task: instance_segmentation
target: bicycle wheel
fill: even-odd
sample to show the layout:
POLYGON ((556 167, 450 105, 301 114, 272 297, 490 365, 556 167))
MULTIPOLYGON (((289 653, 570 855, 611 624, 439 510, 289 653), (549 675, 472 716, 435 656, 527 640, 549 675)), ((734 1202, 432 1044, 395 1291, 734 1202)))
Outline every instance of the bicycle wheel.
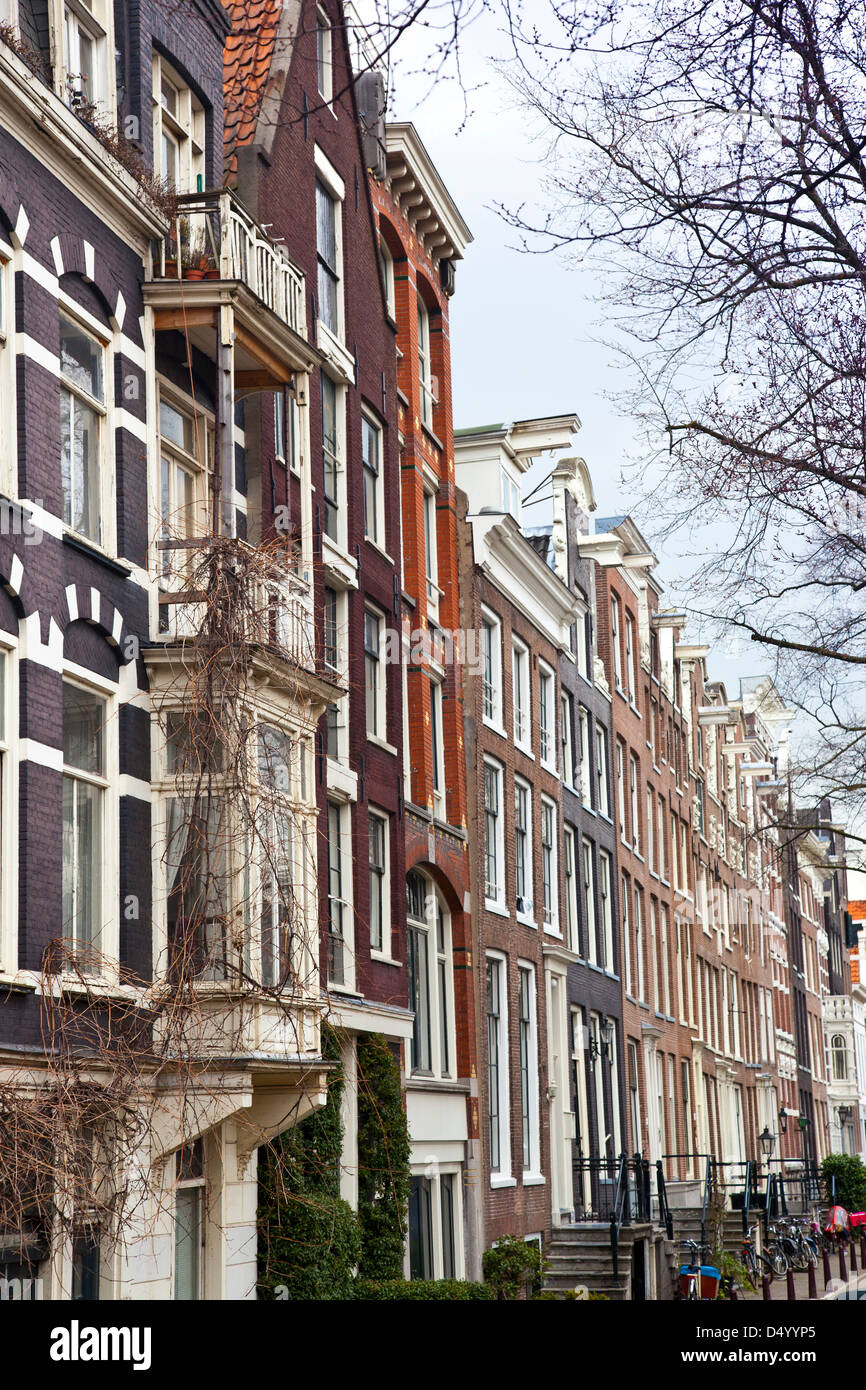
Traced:
POLYGON ((780 1277, 786 1273, 788 1268, 788 1260, 784 1251, 778 1247, 771 1247, 767 1255, 773 1274, 780 1277))
POLYGON ((759 1279, 759 1273, 754 1250, 743 1257, 743 1266, 747 1282, 753 1291, 757 1291, 759 1279))

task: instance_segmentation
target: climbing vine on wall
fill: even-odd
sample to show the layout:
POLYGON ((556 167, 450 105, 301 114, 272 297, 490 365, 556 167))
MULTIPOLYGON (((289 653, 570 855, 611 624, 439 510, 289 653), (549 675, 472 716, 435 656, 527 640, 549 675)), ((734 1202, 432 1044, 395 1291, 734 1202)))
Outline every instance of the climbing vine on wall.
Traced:
POLYGON ((401 1087, 399 1066, 385 1038, 379 1034, 370 1034, 358 1038, 358 1100, 359 1214, 361 1236, 360 1277, 374 1280, 400 1279, 403 1275, 403 1258, 407 1232, 410 1179, 410 1143, 401 1087))

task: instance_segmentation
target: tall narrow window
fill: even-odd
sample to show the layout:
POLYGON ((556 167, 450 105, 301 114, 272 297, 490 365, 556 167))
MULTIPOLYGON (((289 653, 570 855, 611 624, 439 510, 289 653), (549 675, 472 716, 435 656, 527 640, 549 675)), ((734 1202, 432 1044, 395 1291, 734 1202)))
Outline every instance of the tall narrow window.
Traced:
POLYGON ((611 599, 611 641, 613 657, 614 678, 617 689, 622 690, 622 664, 620 626, 620 607, 618 599, 614 594, 611 599))
POLYGON ((330 23, 327 16, 322 9, 318 8, 316 12, 317 68, 317 85, 318 91, 325 103, 330 104, 332 100, 332 32, 330 23))
POLYGON ((626 822, 625 815, 624 747, 621 741, 617 739, 616 746, 616 763, 617 797, 618 818, 620 838, 625 842, 625 826, 626 822))
POLYGON ((63 829, 63 934, 86 963, 88 951, 97 946, 103 920, 103 866, 106 792, 105 739, 106 701, 96 695, 77 686, 63 682, 63 829))
POLYGON ((613 935, 613 916, 611 892, 611 863, 609 854, 605 851, 599 851, 599 888, 600 934, 603 951, 602 965, 609 971, 615 971, 613 935))
POLYGON ((501 801, 501 768, 485 761, 484 769, 485 855, 485 895, 487 900, 499 903, 503 896, 504 886, 502 870, 503 862, 502 830, 500 809, 501 801))
POLYGON ((267 987, 280 986, 288 977, 291 962, 293 883, 295 864, 295 818, 293 804, 295 751, 287 734, 278 728, 261 723, 258 736, 258 778, 262 798, 258 813, 259 843, 261 852, 260 879, 261 899, 260 922, 261 977, 267 987))
POLYGON ((539 673, 539 718, 540 752, 541 761, 549 765, 555 764, 555 734, 554 691, 555 681, 551 671, 542 667, 539 673))
POLYGON ((202 1297, 204 1239, 205 1226, 204 1221, 205 1174, 202 1140, 198 1140, 178 1151, 176 1157, 174 1295, 175 1300, 198 1300, 202 1297))
POLYGON ((60 320, 60 373, 61 377, 60 410, 61 476, 63 500, 63 519, 66 525, 91 540, 100 543, 103 529, 100 503, 102 435, 105 411, 104 374, 104 350, 99 341, 61 313, 60 320))
POLYGON ((409 982, 409 1003, 415 1014, 411 1048, 411 1067, 413 1072, 431 1072, 431 1009, 429 968, 427 891, 425 879, 414 870, 407 877, 407 947, 409 982))
POLYGON ((634 997, 634 974, 632 966, 632 951, 630 901, 630 887, 628 877, 623 873, 620 884, 621 890, 620 902, 621 912, 621 951, 623 964, 625 993, 630 997, 634 997))
POLYGON ((335 336, 340 334, 340 274, 338 240, 338 223, 339 217, 338 202, 321 181, 316 180, 316 199, 318 318, 335 336))
POLYGON ((637 688, 634 621, 628 613, 626 619, 626 664, 628 687, 628 698, 632 704, 636 704, 637 688))
POLYGON ((533 909, 532 863, 531 842, 531 790, 527 784, 515 780, 515 867, 516 909, 519 915, 531 916, 533 909))
MULTIPOLYGON (((92 0, 86 5, 65 3, 63 9, 63 53, 68 103, 74 108, 104 103, 108 97, 107 46, 105 23, 107 19, 99 0, 92 0)), ((46 25, 48 13, 43 9, 46 25)))
POLYGON ((342 828, 342 811, 338 804, 329 802, 327 809, 328 839, 328 975, 331 982, 342 985, 346 982, 345 939, 345 915, 342 828))
POLYGON ((563 856, 565 884, 567 944, 570 950, 580 953, 579 928, 578 891, 575 857, 575 834, 572 828, 564 827, 563 856))
POLYGON ((632 755, 630 757, 629 789, 631 834, 632 846, 636 854, 640 852, 639 793, 639 775, 637 758, 632 755))
POLYGON ((587 710, 581 705, 578 711, 578 729, 580 772, 580 791, 582 800, 587 807, 591 807, 592 791, 591 776, 589 718, 587 710))
POLYGON ((323 486, 324 506, 324 531, 331 540, 339 541, 339 479, 338 388, 331 378, 321 373, 322 407, 323 486))
POLYGON ((388 822, 386 818, 371 812, 368 819, 369 848, 370 948, 377 952, 390 951, 390 930, 386 931, 386 921, 389 916, 389 905, 387 899, 387 840, 388 822))
POLYGON ((506 1175, 510 1168, 510 1156, 508 1138, 508 1070, 507 1015, 504 985, 505 962, 498 958, 488 956, 486 963, 486 990, 489 1138, 491 1172, 495 1175, 506 1175))
POLYGON ((587 959, 594 964, 598 964, 598 953, 597 930, 595 907, 595 892, 593 850, 591 842, 583 838, 582 845, 583 880, 584 916, 587 935, 587 959))
POLYGON ((384 738, 385 734, 384 719, 384 684, 381 671, 381 645, 382 619, 367 608, 364 619, 365 683, 366 711, 366 729, 368 736, 384 738))
MULTIPOLYGON (((201 103, 177 72, 158 53, 153 56, 153 138, 154 173, 179 193, 202 191, 204 185, 205 163, 205 112, 201 103)), ((202 250, 206 252, 211 249, 206 239, 202 244, 202 250)))
POLYGON ((529 651, 521 642, 515 640, 513 644, 512 666, 513 680, 514 734, 515 743, 529 751, 531 741, 530 718, 529 671, 529 651))
POLYGON ((364 513, 364 536, 378 545, 384 545, 383 513, 384 509, 381 471, 382 431, 367 415, 362 415, 362 446, 364 513))
POLYGON ((438 575, 438 565, 436 523, 436 495, 425 491, 424 498, 425 567, 426 587, 428 604, 434 606, 434 618, 438 612, 438 604, 439 592, 437 583, 438 575))
POLYGON ((643 901, 640 889, 635 885, 633 904, 635 967, 635 978, 637 990, 637 997, 640 1001, 645 1002, 645 970, 643 928, 643 901))
POLYGON ((609 815, 610 810, 609 803, 607 745, 607 733, 604 727, 596 723, 595 729, 596 775, 597 790, 596 797, 596 808, 602 815, 609 815))
POLYGON ((544 922, 551 930, 558 930, 558 895, 556 853, 557 816, 555 803, 542 797, 541 806, 541 837, 544 922))
POLYGON ((575 773, 572 734, 573 706, 573 696, 569 693, 563 693, 560 700, 561 708, 561 733, 562 773, 563 779, 569 786, 573 786, 575 773))
POLYGON ((431 720, 433 810, 436 817, 443 820, 445 813, 445 785, 442 686, 439 681, 430 680, 430 698, 431 720))
POLYGON ((481 633, 481 648, 483 711, 484 720, 498 726, 502 724, 502 682, 501 623, 493 614, 484 614, 482 618, 481 633))
POLYGON ((434 397, 430 340, 430 320, 428 311, 422 299, 418 295, 417 305, 418 365, 422 424, 432 430, 433 420, 434 397))
POLYGON ((170 400, 160 387, 159 411, 161 514, 161 537, 164 547, 161 554, 161 584, 170 588, 172 579, 180 581, 182 588, 195 563, 195 551, 186 544, 209 531, 208 498, 208 466, 210 451, 210 430, 207 420, 190 405, 188 409, 170 400))
POLYGON ((537 1032, 534 970, 530 967, 520 966, 518 970, 518 1027, 522 1136, 522 1159, 524 1172, 537 1172, 540 1166, 539 1143, 537 1032))

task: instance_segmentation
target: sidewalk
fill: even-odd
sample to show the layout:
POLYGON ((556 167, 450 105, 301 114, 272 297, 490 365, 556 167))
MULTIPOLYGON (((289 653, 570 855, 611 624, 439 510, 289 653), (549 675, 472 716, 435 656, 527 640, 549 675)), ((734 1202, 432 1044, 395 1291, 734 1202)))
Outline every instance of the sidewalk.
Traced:
MULTIPOLYGON (((839 1261, 837 1255, 831 1255, 830 1262, 832 1280, 829 1293, 825 1288, 823 1264, 820 1258, 816 1267, 815 1274, 816 1289, 818 1300, 851 1296, 841 1290, 859 1290, 866 1295, 866 1273, 859 1269, 860 1260, 858 1251, 858 1273, 852 1273, 850 1267, 850 1257, 847 1262, 848 1268, 848 1282, 843 1287, 839 1276, 839 1261)), ((788 1301, 788 1290, 787 1275, 775 1276, 770 1286, 771 1301, 788 1301)), ((794 1288, 797 1301, 809 1301, 808 1273, 794 1273, 794 1288)), ((763 1297, 761 1287, 755 1293, 748 1287, 740 1292, 743 1301, 762 1301, 763 1297)))

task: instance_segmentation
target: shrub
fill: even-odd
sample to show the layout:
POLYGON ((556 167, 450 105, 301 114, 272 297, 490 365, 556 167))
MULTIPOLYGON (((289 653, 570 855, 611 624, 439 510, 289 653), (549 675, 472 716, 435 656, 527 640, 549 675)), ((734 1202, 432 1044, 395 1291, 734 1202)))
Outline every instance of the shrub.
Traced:
POLYGON ((866 1209, 866 1168, 859 1156, 846 1154, 830 1154, 823 1161, 821 1170, 824 1187, 824 1196, 828 1205, 834 1202, 849 1211, 861 1211, 866 1209), (831 1180, 835 1176, 835 1198, 833 1197, 831 1180))
POLYGON ((542 1272, 542 1256, 536 1244, 527 1242, 512 1235, 506 1235, 484 1253, 482 1263, 484 1279, 494 1290, 499 1300, 516 1300, 529 1282, 534 1285, 540 1281, 542 1272))
MULTIPOLYGON (((350 1206, 339 1198, 339 1167, 342 1143, 340 1108, 343 1080, 339 1066, 330 1076, 327 1104, 260 1151, 258 1228, 259 1248, 259 1296, 273 1298, 276 1287, 284 1286, 290 1299, 332 1300, 352 1298, 353 1274, 361 1252, 358 1220, 350 1206)), ((336 1061, 340 1054, 338 1040, 331 1029, 323 1032, 323 1055, 336 1061)))
POLYGON ((496 1298, 493 1289, 487 1284, 456 1280, 387 1280, 381 1281, 358 1279, 355 1285, 355 1298, 360 1300, 419 1301, 492 1301, 496 1298))
POLYGON ((362 1279, 385 1281, 402 1279, 404 1251, 408 1222, 408 1201, 410 1185, 410 1143, 398 1065, 385 1038, 379 1033, 359 1037, 357 1046, 358 1092, 359 1217, 361 1236, 361 1251, 358 1272, 362 1279))

